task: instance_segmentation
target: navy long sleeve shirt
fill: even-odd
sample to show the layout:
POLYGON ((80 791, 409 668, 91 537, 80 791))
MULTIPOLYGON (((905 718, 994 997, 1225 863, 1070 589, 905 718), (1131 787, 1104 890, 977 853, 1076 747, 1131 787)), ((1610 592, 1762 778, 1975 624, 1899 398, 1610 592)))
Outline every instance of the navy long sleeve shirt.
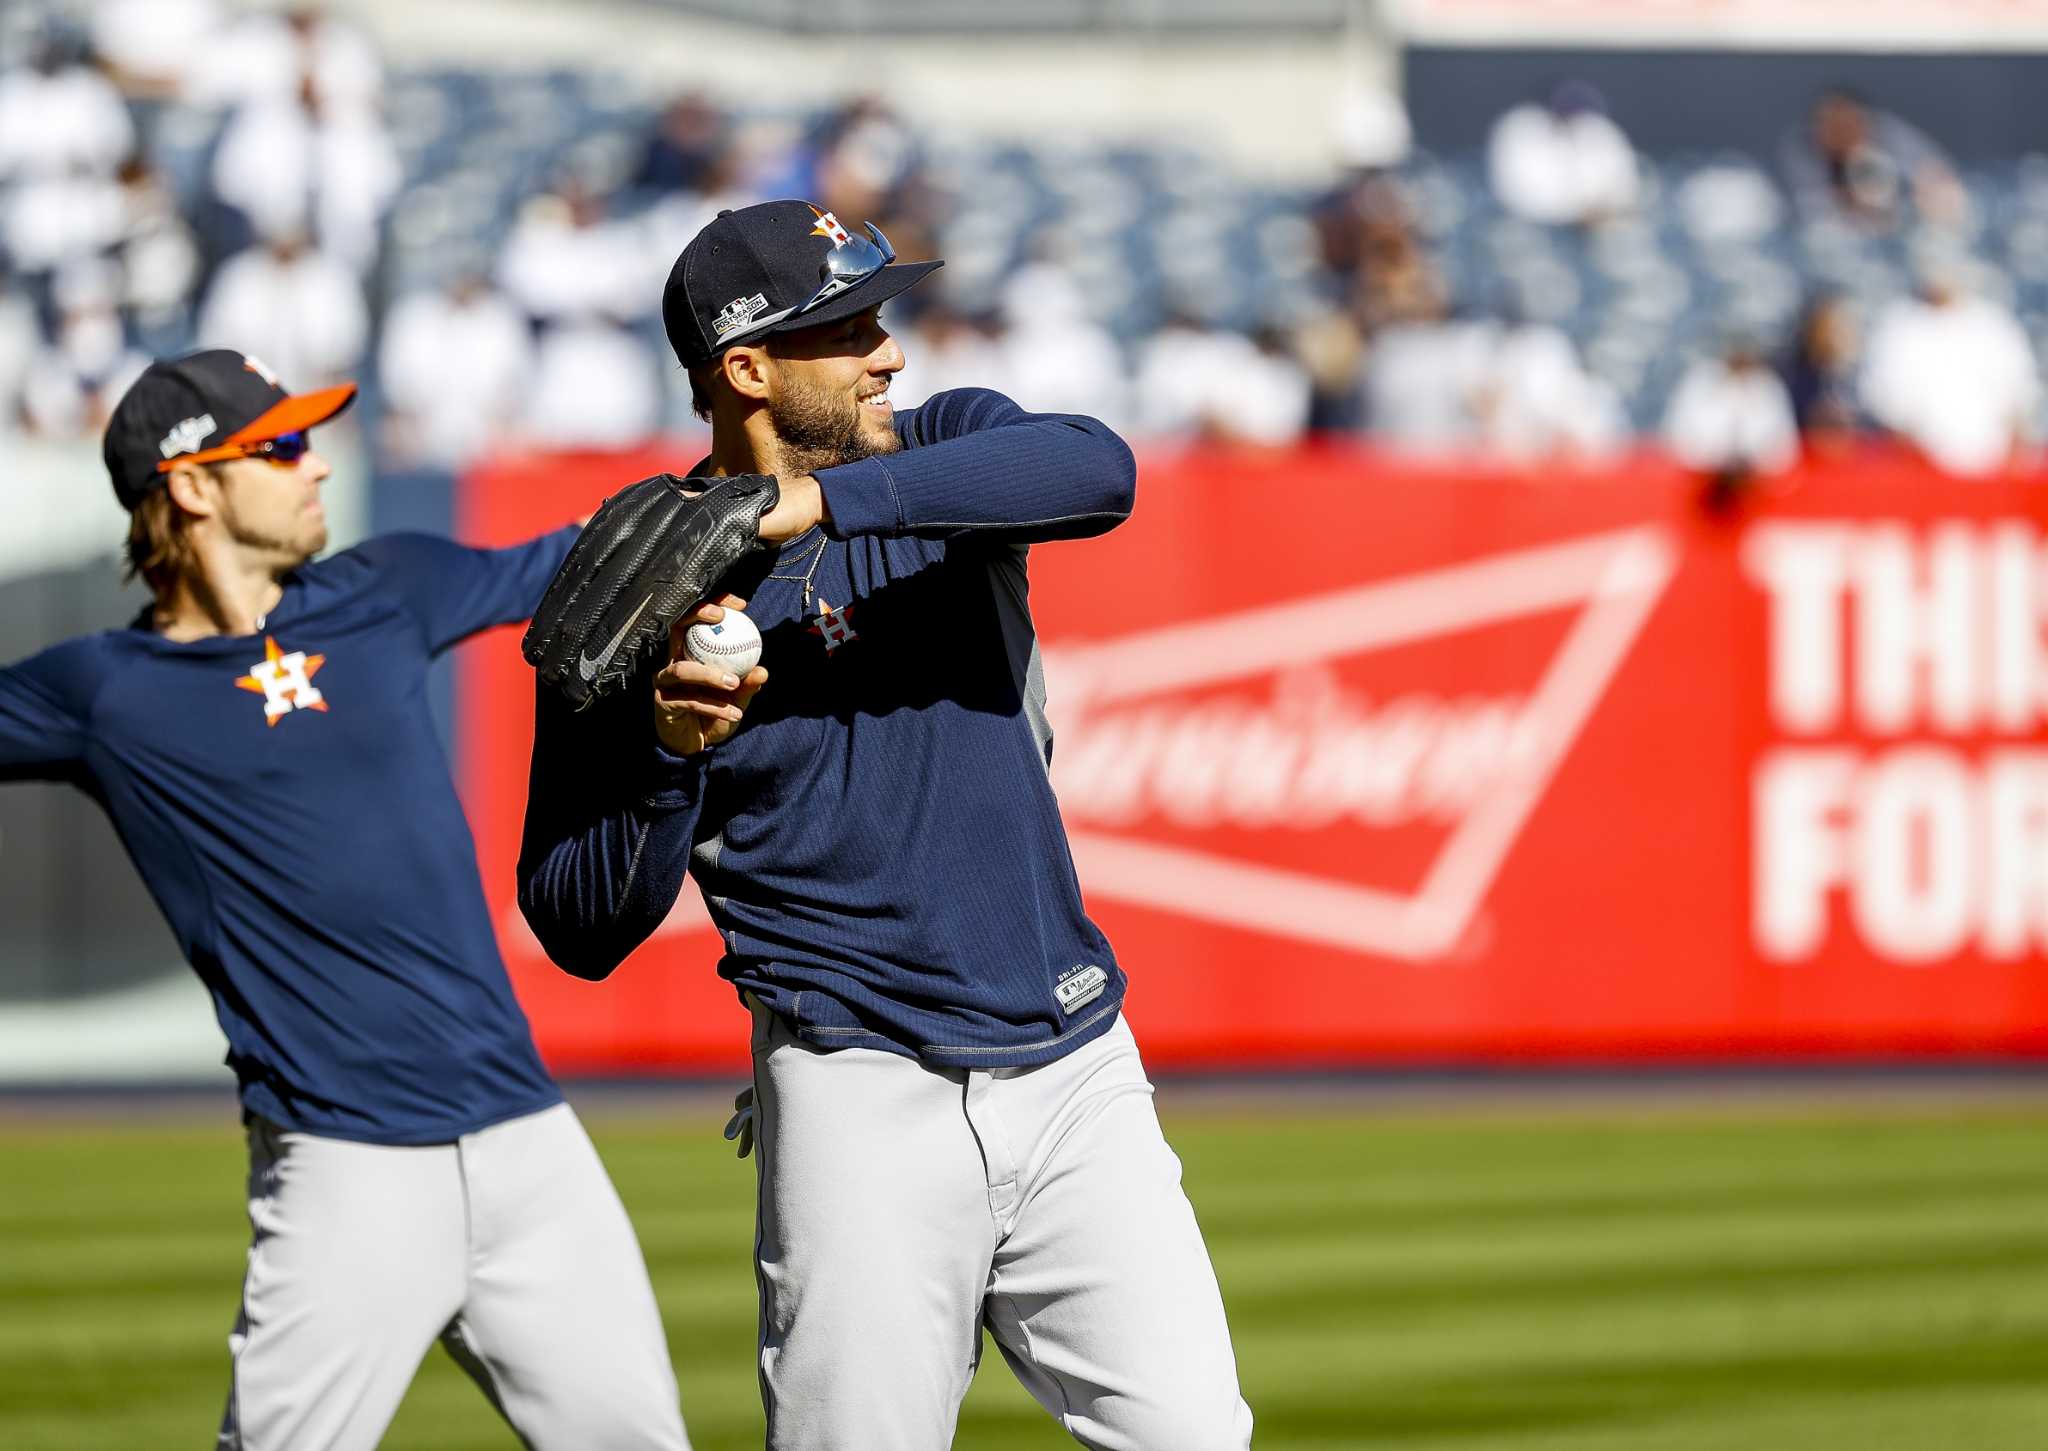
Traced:
POLYGON ((719 971, 819 1045, 877 1047, 946 1066, 1022 1066, 1053 1060, 1111 1026, 1126 985, 1108 942, 1086 915, 1049 776, 1052 742, 1028 605, 1027 552, 1032 543, 1105 533, 1130 512, 1136 467, 1124 442, 1092 418, 1029 414, 995 392, 960 389, 897 416, 902 451, 819 471, 831 524, 800 536, 735 584, 762 632, 769 679, 730 740, 687 759, 663 751, 654 733, 650 688, 634 688, 575 713, 551 691, 541 690, 519 882, 521 907, 551 958, 578 976, 604 977, 664 920, 688 872, 696 877, 726 947, 719 971))
POLYGON ((482 893, 471 835, 431 719, 426 685, 430 660, 470 633, 528 616, 575 538, 569 529, 509 550, 474 550, 429 535, 388 535, 293 572, 258 635, 174 642, 139 626, 75 639, 0 671, 0 778, 71 781, 101 803, 213 1000, 246 1108, 288 1128, 385 1145, 439 1143, 559 1101, 507 979, 482 893))

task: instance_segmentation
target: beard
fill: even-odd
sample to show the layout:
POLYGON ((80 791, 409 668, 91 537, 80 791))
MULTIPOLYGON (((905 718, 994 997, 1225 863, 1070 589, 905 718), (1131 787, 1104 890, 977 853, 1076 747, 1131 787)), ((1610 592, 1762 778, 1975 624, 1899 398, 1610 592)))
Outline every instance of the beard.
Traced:
POLYGON ((787 476, 804 474, 874 456, 899 451, 902 445, 893 427, 864 415, 861 402, 849 395, 830 392, 793 379, 780 394, 766 405, 782 453, 780 473, 787 476))
POLYGON ((221 522, 232 541, 246 550, 258 553, 288 568, 294 568, 319 554, 328 544, 328 528, 324 518, 299 518, 285 526, 251 519, 235 507, 231 494, 224 501, 221 522))

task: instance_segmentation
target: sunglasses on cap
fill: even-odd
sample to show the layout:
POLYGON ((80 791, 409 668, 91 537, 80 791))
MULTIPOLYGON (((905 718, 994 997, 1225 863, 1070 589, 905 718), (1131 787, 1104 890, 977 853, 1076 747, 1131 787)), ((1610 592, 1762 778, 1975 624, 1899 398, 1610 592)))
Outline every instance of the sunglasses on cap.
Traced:
POLYGON ((266 440, 244 444, 227 444, 162 461, 155 466, 158 473, 168 473, 179 464, 220 462, 241 458, 257 458, 281 467, 295 466, 310 449, 310 437, 306 431, 294 431, 266 440))
POLYGON ((864 223, 867 237, 849 236, 848 240, 827 252, 821 267, 821 284, 802 304, 755 319, 748 329, 749 335, 805 313, 872 276, 896 260, 896 253, 885 235, 872 223, 864 223))
POLYGON ((884 234, 872 223, 864 223, 868 237, 852 237, 827 253, 822 268, 822 280, 819 289, 795 311, 799 315, 868 278, 896 259, 896 253, 884 234))

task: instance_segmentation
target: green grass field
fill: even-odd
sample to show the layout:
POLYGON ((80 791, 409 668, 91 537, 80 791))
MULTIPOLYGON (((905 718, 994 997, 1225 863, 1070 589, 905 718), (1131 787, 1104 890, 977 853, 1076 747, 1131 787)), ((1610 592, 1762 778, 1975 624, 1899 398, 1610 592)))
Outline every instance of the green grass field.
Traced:
MULTIPOLYGON (((1688 1107, 1617 1099, 1611 1104, 1515 1109, 1233 1111, 1164 1105, 1222 1280, 1261 1448, 1439 1446, 1464 1451, 1798 1451, 2048 1447, 2048 1104, 2019 1102, 1688 1107)), ((0 1446, 12 1451, 122 1451, 211 1444, 244 1250, 239 1139, 230 1127, 111 1130, 66 1122, 0 1124, 0 1446)), ((734 1162, 712 1116, 613 1117, 592 1110, 592 1127, 636 1221, 656 1279, 695 1444, 703 1451, 758 1447, 760 1418, 752 1367, 751 1166, 734 1162)), ((385 1446, 430 1451, 517 1445, 440 1351, 430 1356, 385 1446)), ((974 1449, 1070 1446, 989 1353, 965 1410, 957 1445, 974 1449)))

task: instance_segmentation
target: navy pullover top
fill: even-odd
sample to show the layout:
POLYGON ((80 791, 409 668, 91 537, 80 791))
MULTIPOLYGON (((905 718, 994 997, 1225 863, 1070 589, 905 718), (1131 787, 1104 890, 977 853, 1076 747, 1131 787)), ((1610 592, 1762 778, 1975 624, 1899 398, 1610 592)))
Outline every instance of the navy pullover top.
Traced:
POLYGON ((1049 777, 1052 743, 1027 599, 1026 558, 1030 543, 1100 534, 1124 520, 1132 505, 1136 469, 1129 449, 1104 424, 1079 416, 1031 415, 994 392, 959 389, 896 416, 903 450, 818 472, 830 519, 733 580, 763 634, 768 680, 730 740, 687 759, 662 750, 653 732, 650 688, 628 690, 576 713, 552 691, 541 690, 519 882, 521 908, 554 961, 578 976, 604 977, 662 922, 691 871, 725 942, 719 971, 818 1045, 882 1048, 951 1067, 1023 1066, 1054 1060, 1112 1026, 1125 986, 1108 942, 1086 915, 1049 777))
POLYGON ((472 632, 528 616, 575 538, 572 528, 505 551, 476 550, 424 535, 388 535, 293 572, 258 635, 175 643, 140 626, 78 638, 0 671, 0 779, 69 780, 100 801, 214 1002, 246 1109, 288 1128, 385 1145, 434 1144, 558 1102, 498 955, 469 832, 428 707, 428 662, 472 632))

